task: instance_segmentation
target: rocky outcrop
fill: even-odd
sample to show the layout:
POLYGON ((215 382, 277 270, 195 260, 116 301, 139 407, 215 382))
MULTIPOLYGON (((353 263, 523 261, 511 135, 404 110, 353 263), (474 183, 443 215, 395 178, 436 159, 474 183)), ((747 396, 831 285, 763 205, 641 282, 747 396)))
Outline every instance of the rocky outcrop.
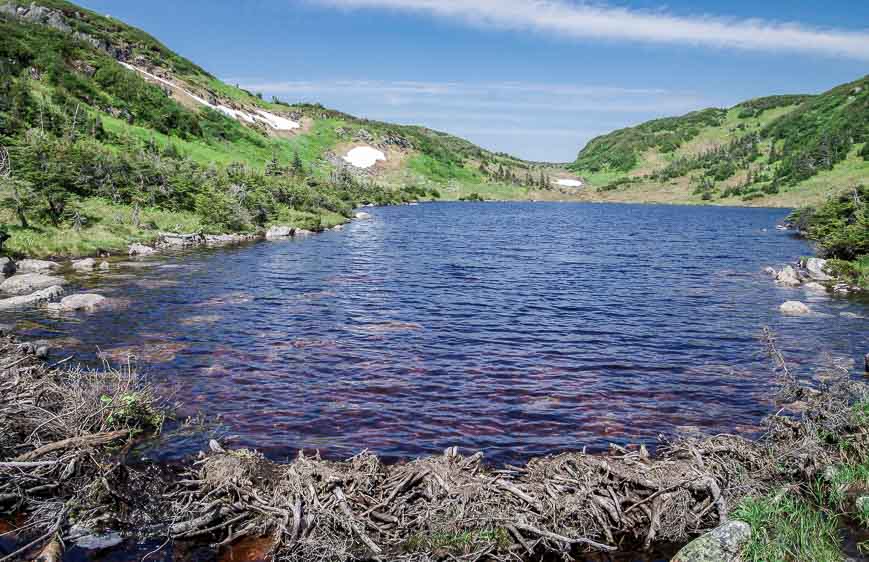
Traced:
POLYGON ((823 259, 815 258, 808 258, 805 263, 804 266, 807 273, 810 278, 816 281, 828 281, 834 279, 825 272, 827 261, 823 259))
POLYGON ((61 311, 79 311, 77 310, 93 311, 107 304, 106 298, 97 294, 76 294, 65 297, 58 303, 52 303, 47 306, 48 310, 61 311))
POLYGON ((65 279, 59 277, 51 276, 35 273, 27 273, 13 276, 5 280, 0 286, 0 293, 16 296, 27 295, 36 291, 56 286, 62 286, 67 283, 65 279))
POLYGON ((742 549, 751 537, 751 527, 746 523, 738 521, 731 521, 696 539, 680 550, 672 560, 674 562, 739 562, 742 549))
POLYGON ((0 310, 8 310, 35 306, 47 302, 53 301, 61 297, 64 289, 60 286, 53 286, 48 288, 26 295, 4 299, 0 299, 0 310))
POLYGON ((136 256, 143 257, 150 256, 156 254, 156 250, 152 247, 141 244, 136 243, 129 246, 128 251, 129 256, 136 256))
POLYGON ((273 226, 267 230, 265 236, 267 240, 279 239, 284 238, 288 238, 293 236, 295 232, 294 228, 286 226, 273 226))
POLYGON ((810 314, 811 310, 807 305, 799 301, 787 301, 780 306, 780 310, 783 314, 792 315, 801 315, 810 314))
POLYGON ((776 282, 785 286, 798 286, 801 282, 796 270, 792 266, 788 265, 783 268, 776 276, 776 282))
POLYGON ((86 259, 78 260, 72 262, 72 267, 75 271, 84 272, 92 272, 96 266, 96 261, 90 257, 86 259))
POLYGON ((54 262, 41 260, 26 259, 17 262, 16 266, 18 274, 27 273, 43 273, 53 271, 60 269, 60 264, 54 262))

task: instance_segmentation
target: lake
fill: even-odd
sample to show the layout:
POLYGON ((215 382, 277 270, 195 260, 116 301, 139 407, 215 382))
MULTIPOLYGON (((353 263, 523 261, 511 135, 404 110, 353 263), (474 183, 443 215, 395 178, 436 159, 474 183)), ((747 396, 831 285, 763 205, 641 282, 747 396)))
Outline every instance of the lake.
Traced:
MULTIPOLYGON (((116 309, 87 315, 51 316, 38 310, 0 316, 0 322, 15 323, 30 338, 55 339, 55 358, 74 353, 76 360, 98 364, 98 354, 116 364, 135 352, 139 369, 181 405, 180 413, 219 415, 234 446, 256 447, 273 459, 284 459, 302 448, 340 459, 368 448, 392 460, 439 452, 450 446, 483 451, 491 463, 521 462, 533 456, 568 450, 601 450, 610 444, 654 443, 658 436, 693 431, 755 434, 763 416, 772 411, 776 380, 758 337, 765 325, 776 333, 782 351, 803 379, 812 379, 823 364, 835 359, 859 376, 869 343, 866 319, 839 316, 843 311, 869 316, 868 303, 778 286, 761 271, 812 253, 809 244, 775 228, 788 211, 767 209, 552 203, 438 203, 370 209, 373 219, 350 224, 343 230, 301 239, 180 253, 129 265, 117 265, 112 273, 77 278, 79 285, 118 300, 116 309), (817 313, 801 317, 782 316, 777 307, 788 299, 807 302, 817 313)), ((169 459, 204 448, 204 437, 168 434, 156 455, 169 459)))

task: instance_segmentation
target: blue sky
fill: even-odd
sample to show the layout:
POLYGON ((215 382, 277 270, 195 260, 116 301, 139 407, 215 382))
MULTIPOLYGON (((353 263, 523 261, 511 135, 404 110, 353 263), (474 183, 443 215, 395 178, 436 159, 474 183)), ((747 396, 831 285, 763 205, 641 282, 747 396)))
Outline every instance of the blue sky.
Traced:
POLYGON ((315 101, 363 117, 412 124, 421 124, 468 138, 484 146, 534 160, 567 161, 593 136, 655 117, 679 114, 709 106, 729 106, 748 98, 777 93, 819 92, 869 73, 869 3, 850 0, 734 0, 719 2, 697 0, 584 2, 565 0, 204 0, 81 0, 81 5, 141 27, 220 78, 286 101, 315 101))

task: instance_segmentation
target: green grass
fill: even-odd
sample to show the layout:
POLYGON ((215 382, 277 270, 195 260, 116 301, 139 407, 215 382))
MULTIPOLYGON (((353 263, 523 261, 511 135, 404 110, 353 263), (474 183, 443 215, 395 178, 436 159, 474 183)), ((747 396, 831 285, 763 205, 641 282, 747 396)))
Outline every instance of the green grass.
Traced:
POLYGON ((434 532, 428 535, 417 535, 409 538, 403 545, 403 549, 408 552, 435 552, 439 551, 462 552, 482 543, 495 544, 504 549, 510 546, 512 542, 506 530, 502 529, 452 532, 434 532))
POLYGON ((732 514, 734 518, 748 523, 752 528, 752 535, 741 556, 742 562, 838 562, 843 559, 836 516, 818 508, 808 501, 790 492, 779 495, 774 494, 761 498, 750 498, 743 501, 732 514))
POLYGON ((478 173, 474 172, 455 162, 439 160, 425 154, 420 154, 411 158, 409 162, 409 167, 411 171, 436 184, 446 184, 450 182, 457 182, 463 184, 478 184, 482 183, 482 178, 478 173))
POLYGON ((190 213, 179 213, 146 207, 140 211, 139 226, 134 225, 132 207, 123 205, 114 205, 102 199, 92 198, 83 200, 78 204, 78 208, 86 220, 80 229, 69 226, 56 227, 46 224, 35 224, 26 230, 14 224, 10 217, 0 222, 6 222, 10 237, 4 246, 6 252, 15 255, 31 257, 75 257, 95 255, 102 250, 115 253, 125 251, 129 243, 153 240, 160 231, 189 233, 201 231, 203 226, 197 216, 190 213))

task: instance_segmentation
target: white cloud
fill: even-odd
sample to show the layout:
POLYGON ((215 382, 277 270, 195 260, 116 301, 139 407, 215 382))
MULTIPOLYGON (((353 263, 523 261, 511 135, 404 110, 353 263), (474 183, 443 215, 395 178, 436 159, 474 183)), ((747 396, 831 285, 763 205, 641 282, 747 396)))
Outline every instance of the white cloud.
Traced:
POLYGON ((572 3, 562 0, 310 0, 323 5, 350 8, 381 8, 429 14, 440 17, 458 19, 474 25, 514 30, 526 30, 575 38, 623 40, 653 43, 698 45, 745 50, 799 52, 865 60, 869 60, 869 33, 812 27, 793 23, 784 23, 755 19, 739 19, 704 16, 688 17, 611 7, 572 3))

